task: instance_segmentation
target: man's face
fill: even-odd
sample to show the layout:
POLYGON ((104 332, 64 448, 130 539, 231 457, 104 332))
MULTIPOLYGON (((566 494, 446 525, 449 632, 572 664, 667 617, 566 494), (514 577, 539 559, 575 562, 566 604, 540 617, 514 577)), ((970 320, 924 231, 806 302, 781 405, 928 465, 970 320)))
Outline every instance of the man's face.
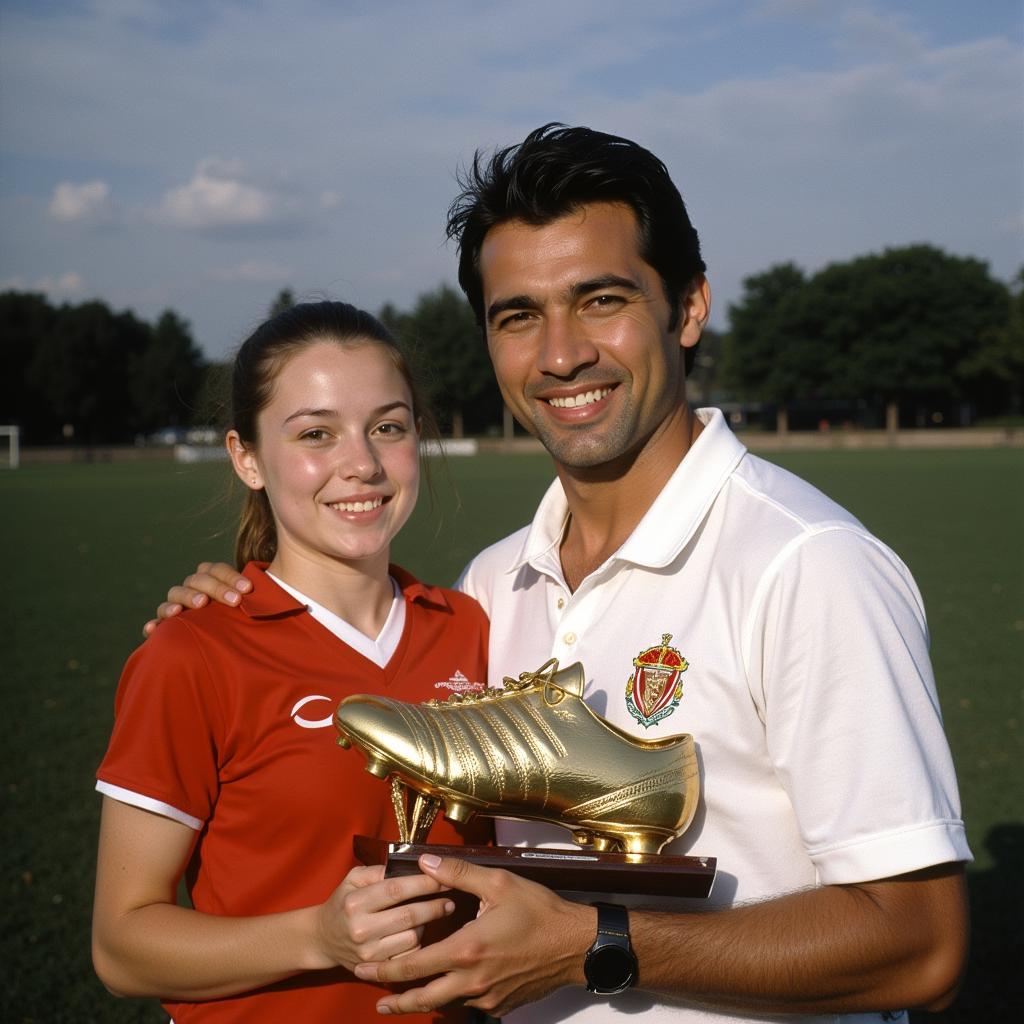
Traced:
POLYGON ((627 205, 597 202, 540 227, 516 220, 500 224, 487 233, 480 254, 488 345, 498 382, 507 404, 525 428, 539 438, 558 463, 571 469, 603 466, 634 455, 651 444, 671 447, 685 420, 683 349, 696 343, 707 315, 708 296, 703 278, 683 301, 676 325, 670 330, 671 309, 658 274, 639 254, 636 217, 627 205))

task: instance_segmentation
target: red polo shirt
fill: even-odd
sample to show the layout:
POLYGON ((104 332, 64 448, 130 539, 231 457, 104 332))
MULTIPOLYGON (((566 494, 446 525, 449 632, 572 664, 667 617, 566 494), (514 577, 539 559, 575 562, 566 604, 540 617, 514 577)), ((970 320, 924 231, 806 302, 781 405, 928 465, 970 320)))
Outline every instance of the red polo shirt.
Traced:
MULTIPOLYGON (((398 838, 387 783, 366 773, 362 755, 338 748, 331 715, 342 697, 371 692, 417 703, 486 680, 487 620, 477 603, 463 594, 421 584, 402 570, 391 567, 406 600, 406 623, 398 646, 386 668, 377 666, 337 638, 252 563, 244 571, 255 587, 236 610, 215 603, 166 622, 129 659, 118 687, 113 735, 97 776, 101 783, 118 787, 125 802, 134 803, 132 793, 167 806, 202 830, 185 877, 195 909, 223 916, 253 916, 322 903, 356 863, 352 851, 353 834, 398 838)), ((246 996, 203 1003, 165 1003, 177 1024, 193 1021, 340 1021, 377 1019, 373 1004, 386 990, 356 980, 340 968, 304 974, 246 996)), ((431 842, 463 842, 453 824, 439 817, 430 835, 431 842)))

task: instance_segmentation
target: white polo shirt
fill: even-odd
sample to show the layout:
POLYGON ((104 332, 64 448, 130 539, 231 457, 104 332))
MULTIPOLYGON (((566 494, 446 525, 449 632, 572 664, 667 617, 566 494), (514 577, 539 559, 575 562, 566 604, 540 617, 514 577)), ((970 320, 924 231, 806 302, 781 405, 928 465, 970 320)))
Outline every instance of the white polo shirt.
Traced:
MULTIPOLYGON (((928 651, 928 636, 921 596, 905 564, 846 511, 801 479, 746 452, 716 409, 696 411, 705 428, 630 538, 572 594, 564 580, 558 553, 569 510, 558 480, 544 496, 532 524, 482 552, 468 567, 458 585, 480 602, 491 619, 489 684, 540 666, 549 658, 585 665, 587 704, 617 726, 645 739, 692 732, 699 750, 703 802, 690 829, 663 852, 717 857, 719 869, 710 903, 723 906, 763 899, 816 885, 877 880, 943 862, 970 860, 950 753, 943 731, 928 651), (626 692, 640 654, 662 645, 664 635, 686 662, 680 700, 651 707, 626 692)), ((564 989, 507 1017, 515 1022, 643 1020, 649 1023, 745 1018, 655 1003, 649 994, 634 991, 602 1001, 581 989, 564 989)), ((572 845, 568 831, 540 824, 500 821, 497 841, 507 845, 572 845)), ((793 1020, 880 1020, 879 1015, 825 1016, 793 1020)))

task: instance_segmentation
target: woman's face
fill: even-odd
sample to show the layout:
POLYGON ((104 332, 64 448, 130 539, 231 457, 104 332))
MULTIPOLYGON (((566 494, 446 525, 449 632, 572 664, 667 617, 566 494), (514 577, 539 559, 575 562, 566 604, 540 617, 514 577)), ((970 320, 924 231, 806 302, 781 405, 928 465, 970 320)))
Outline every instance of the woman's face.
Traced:
POLYGON ((359 563, 362 569, 386 569, 390 542, 409 518, 417 498, 419 477, 418 436, 409 388, 384 348, 372 341, 340 344, 316 341, 286 361, 277 372, 270 402, 257 416, 258 440, 244 476, 236 458, 236 469, 249 486, 265 487, 275 520, 278 546, 274 567, 301 577, 307 570, 339 562, 359 563))

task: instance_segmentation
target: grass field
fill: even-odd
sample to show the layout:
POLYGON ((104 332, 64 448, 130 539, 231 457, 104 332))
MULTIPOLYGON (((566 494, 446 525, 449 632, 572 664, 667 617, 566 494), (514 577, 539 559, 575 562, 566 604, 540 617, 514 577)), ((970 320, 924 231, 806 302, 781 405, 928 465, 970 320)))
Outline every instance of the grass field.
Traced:
MULTIPOLYGON (((3 873, 5 924, 0 953, 7 977, 0 996, 0 1019, 6 1022, 158 1021, 164 1018, 151 1002, 114 1002, 92 976, 88 937, 98 800, 92 775, 106 745, 118 672, 163 591, 202 558, 227 558, 231 549, 232 500, 220 501, 226 470, 223 466, 180 467, 166 462, 33 466, 0 474, 0 532, 6 575, 0 642, 0 684, 8 723, 3 732, 3 873)), ((1021 943, 1024 814, 1021 702, 1024 637, 1024 451, 986 451, 793 453, 777 459, 845 504, 908 561, 924 594, 930 618, 936 672, 976 861, 971 870, 975 952, 967 985, 957 1008, 937 1020, 1015 1020, 1022 1002, 1021 943)), ((397 545, 395 559, 430 581, 449 582, 478 548, 525 522, 552 475, 543 456, 506 456, 451 460, 448 479, 440 472, 433 510, 427 496, 397 545)))

